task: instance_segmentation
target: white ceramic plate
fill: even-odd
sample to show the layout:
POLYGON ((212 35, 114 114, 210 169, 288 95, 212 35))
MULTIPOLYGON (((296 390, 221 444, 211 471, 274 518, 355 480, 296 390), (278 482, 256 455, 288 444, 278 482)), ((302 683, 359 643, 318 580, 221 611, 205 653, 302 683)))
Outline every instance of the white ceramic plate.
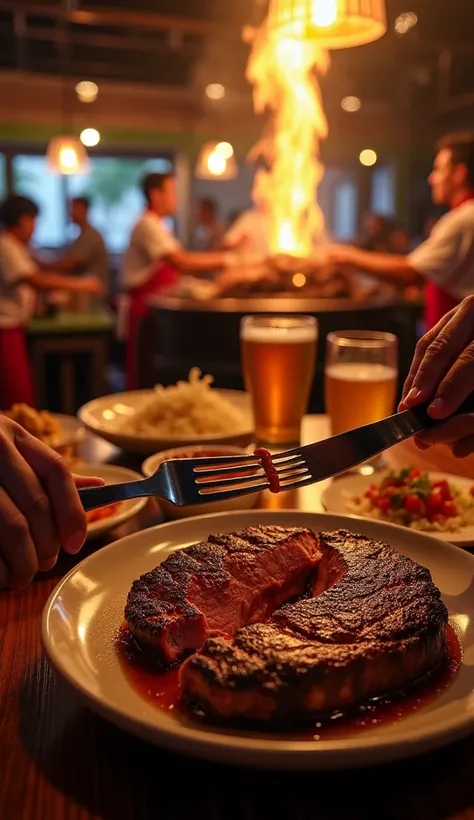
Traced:
POLYGON ((129 392, 110 395, 96 399, 83 406, 78 413, 79 419, 90 431, 125 450, 149 455, 168 448, 193 444, 224 443, 246 446, 252 440, 254 427, 249 395, 241 391, 217 390, 220 394, 243 412, 246 421, 243 429, 233 434, 200 436, 188 438, 182 437, 163 438, 158 436, 142 435, 125 431, 127 419, 131 419, 139 406, 152 395, 152 390, 138 390, 129 392))
MULTIPOLYGON (((329 512, 350 515, 351 512, 347 505, 352 496, 362 496, 372 483, 378 484, 383 478, 385 474, 378 474, 367 476, 356 474, 349 474, 333 481, 324 491, 321 497, 322 506, 329 512)), ((474 544, 474 524, 454 532, 429 532, 428 534, 445 541, 460 545, 474 544)), ((468 493, 474 484, 474 480, 448 474, 430 472, 429 476, 432 481, 446 480, 461 490, 468 493)))
MULTIPOLYGON (((122 502, 116 513, 103 519, 89 523, 87 533, 87 538, 94 538, 120 525, 141 511, 147 502, 147 498, 139 498, 122 502)), ((85 464, 75 468, 76 473, 87 476, 95 476, 103 479, 106 484, 118 484, 130 481, 141 480, 143 476, 131 470, 116 466, 100 464, 85 464)))
POLYGON ((474 557, 451 545, 405 529, 367 520, 333 515, 287 511, 251 511, 214 515, 174 522, 147 530, 116 542, 87 558, 65 577, 48 600, 42 618, 42 639, 49 661, 82 696, 92 709, 124 729, 160 746, 220 762, 284 769, 332 769, 373 764, 422 753, 453 741, 474 729, 474 557), (451 622, 458 632, 464 648, 464 659, 459 673, 451 687, 424 709, 397 723, 343 738, 315 741, 291 740, 283 735, 265 735, 203 727, 155 707, 132 689, 116 655, 115 638, 123 619, 124 604, 132 581, 161 562, 172 551, 206 538, 210 533, 229 532, 255 524, 276 524, 284 526, 306 526, 318 531, 343 527, 389 543, 396 549, 429 568, 448 608, 451 622))
POLYGON ((54 418, 58 421, 61 426, 61 432, 54 444, 53 449, 61 450, 65 448, 76 446, 82 442, 86 435, 86 431, 83 425, 76 417, 63 414, 52 414, 54 418))

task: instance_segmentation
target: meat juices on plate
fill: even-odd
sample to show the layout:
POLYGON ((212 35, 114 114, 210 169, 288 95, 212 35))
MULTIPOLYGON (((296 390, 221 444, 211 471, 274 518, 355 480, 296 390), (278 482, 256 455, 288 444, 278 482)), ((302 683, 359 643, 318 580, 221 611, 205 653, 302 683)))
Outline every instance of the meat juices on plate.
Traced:
POLYGON ((347 709, 374 696, 401 691, 437 668, 446 656, 447 611, 428 570, 384 544, 343 530, 318 535, 304 528, 254 527, 233 534, 210 536, 209 541, 177 552, 133 584, 125 612, 130 629, 142 647, 155 651, 167 663, 179 661, 192 652, 179 669, 183 698, 197 705, 208 719, 229 722, 248 720, 265 724, 292 722, 338 709, 347 709))

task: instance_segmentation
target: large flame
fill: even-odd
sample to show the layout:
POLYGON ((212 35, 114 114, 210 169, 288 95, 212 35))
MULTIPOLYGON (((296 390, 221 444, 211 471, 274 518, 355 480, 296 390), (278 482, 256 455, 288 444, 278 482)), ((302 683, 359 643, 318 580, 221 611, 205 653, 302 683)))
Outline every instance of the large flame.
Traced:
POLYGON ((253 85, 254 108, 258 114, 270 109, 272 118, 261 139, 249 154, 251 159, 264 158, 268 170, 259 170, 256 175, 253 192, 254 202, 266 211, 270 226, 269 246, 273 253, 288 253, 298 256, 308 256, 312 250, 316 239, 324 233, 324 218, 317 202, 317 190, 324 172, 319 156, 319 142, 327 136, 328 127, 323 108, 317 73, 324 74, 329 66, 329 54, 313 42, 299 41, 283 37, 277 33, 270 33, 264 25, 255 34, 247 69, 247 78, 253 85))

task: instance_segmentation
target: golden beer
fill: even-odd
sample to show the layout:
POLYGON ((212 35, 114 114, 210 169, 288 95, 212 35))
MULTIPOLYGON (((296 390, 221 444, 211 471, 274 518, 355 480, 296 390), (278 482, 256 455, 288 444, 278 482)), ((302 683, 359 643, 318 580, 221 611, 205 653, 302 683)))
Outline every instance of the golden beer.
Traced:
POLYGON ((335 435, 381 419, 392 414, 394 410, 397 388, 397 370, 386 365, 343 362, 327 367, 325 373, 325 399, 326 411, 330 417, 332 434, 335 435))
POLYGON ((369 331, 342 331, 328 334, 327 341, 325 376, 325 400, 326 412, 329 416, 333 435, 377 421, 394 413, 397 392, 398 370, 398 345, 396 336, 388 333, 369 331))
POLYGON ((313 317, 251 317, 243 318, 241 329, 241 337, 243 368, 246 388, 252 398, 257 440, 272 444, 299 443, 301 422, 308 406, 316 359, 317 323, 313 317))

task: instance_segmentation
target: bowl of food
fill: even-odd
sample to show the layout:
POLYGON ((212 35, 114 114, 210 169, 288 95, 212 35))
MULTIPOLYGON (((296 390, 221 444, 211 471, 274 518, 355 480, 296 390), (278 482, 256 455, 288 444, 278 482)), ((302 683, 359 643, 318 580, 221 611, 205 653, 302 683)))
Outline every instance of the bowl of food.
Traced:
POLYGON ((158 385, 153 389, 132 391, 100 397, 83 406, 78 413, 79 418, 88 430, 124 450, 148 455, 172 447, 210 444, 246 446, 253 440, 254 426, 250 398, 244 391, 218 389, 212 386, 213 378, 209 375, 202 376, 198 368, 192 368, 188 379, 169 386, 158 385))
MULTIPOLYGON (((142 466, 142 471, 145 477, 149 477, 155 473, 161 463, 172 459, 197 458, 223 456, 250 455, 248 450, 235 446, 213 445, 202 445, 174 448, 156 454, 147 459, 142 466)), ((255 505, 259 492, 233 498, 225 498, 221 501, 213 502, 201 505, 192 505, 181 507, 177 507, 165 500, 159 499, 160 506, 164 515, 170 519, 178 519, 218 512, 250 509, 255 505)), ((255 471, 250 468, 249 476, 255 471)))

